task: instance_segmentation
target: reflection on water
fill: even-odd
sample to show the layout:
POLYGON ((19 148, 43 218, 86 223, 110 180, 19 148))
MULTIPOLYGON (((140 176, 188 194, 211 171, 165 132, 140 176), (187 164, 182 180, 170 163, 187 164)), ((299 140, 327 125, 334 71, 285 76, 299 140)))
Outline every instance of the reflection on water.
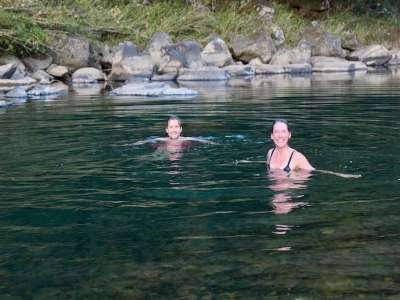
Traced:
POLYGON ((306 183, 312 176, 311 172, 307 171, 293 171, 288 173, 282 170, 270 170, 268 173, 268 177, 271 183, 270 182, 269 188, 275 192, 272 200, 273 212, 276 214, 287 214, 295 208, 301 207, 307 205, 307 202, 297 201, 296 199, 302 196, 296 196, 295 200, 292 195, 293 192, 299 190, 304 189, 307 187, 306 183))

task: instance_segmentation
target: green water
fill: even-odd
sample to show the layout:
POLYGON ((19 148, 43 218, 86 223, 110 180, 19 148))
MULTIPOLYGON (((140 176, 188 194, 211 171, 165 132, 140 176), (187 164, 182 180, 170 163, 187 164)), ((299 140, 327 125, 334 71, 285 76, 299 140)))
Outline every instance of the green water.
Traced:
POLYGON ((213 84, 207 88, 198 84, 190 86, 200 91, 200 96, 192 99, 118 98, 81 89, 73 90, 68 98, 32 102, 0 110, 0 299, 333 299, 400 299, 400 196, 399 154, 400 150, 400 78, 389 74, 355 76, 271 77, 250 81, 233 81, 228 84, 213 84), (363 175, 361 179, 348 179, 317 173, 308 178, 276 177, 267 173, 263 164, 235 164, 236 159, 262 160, 271 144, 268 138, 271 121, 278 117, 287 118, 292 126, 292 146, 305 154, 314 166, 321 169, 363 175), (164 136, 165 121, 171 112, 183 118, 183 135, 208 138, 219 145, 196 144, 180 153, 157 153, 151 145, 130 146, 134 141, 153 136, 164 136))

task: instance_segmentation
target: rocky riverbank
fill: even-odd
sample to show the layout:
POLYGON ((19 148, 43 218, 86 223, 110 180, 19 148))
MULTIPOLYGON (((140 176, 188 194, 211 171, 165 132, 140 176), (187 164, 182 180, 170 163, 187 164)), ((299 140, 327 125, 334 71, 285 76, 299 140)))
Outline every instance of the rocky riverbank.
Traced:
MULTIPOLYGON (((168 84, 159 82, 226 81, 231 79, 262 75, 323 73, 340 72, 367 72, 374 68, 385 68, 400 64, 400 49, 394 44, 378 45, 380 44, 362 45, 355 35, 348 35, 344 39, 322 29, 318 22, 314 22, 305 29, 297 46, 289 48, 285 47, 285 32, 276 27, 270 32, 263 30, 251 35, 236 35, 228 42, 214 34, 204 46, 195 40, 173 42, 172 38, 166 33, 160 32, 155 34, 142 52, 133 42, 128 41, 112 47, 105 44, 93 43, 88 39, 80 36, 61 33, 54 38, 49 53, 22 58, 10 55, 0 55, 0 95, 3 105, 7 105, 14 99, 25 99, 51 95, 66 95, 71 84, 88 84, 104 82, 106 86, 113 82, 119 82, 126 85, 110 92, 116 95, 162 96, 167 95, 191 96, 196 95, 196 91, 180 88, 173 88, 168 84)), ((258 7, 259 15, 273 23, 275 9, 265 6, 258 7)))

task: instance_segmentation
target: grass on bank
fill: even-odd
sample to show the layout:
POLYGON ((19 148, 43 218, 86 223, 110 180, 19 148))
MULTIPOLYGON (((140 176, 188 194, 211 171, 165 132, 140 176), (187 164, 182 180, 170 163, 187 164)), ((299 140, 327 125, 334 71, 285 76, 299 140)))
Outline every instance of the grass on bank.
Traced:
MULTIPOLYGON (((143 5, 143 1, 133 0, 91 0, 0 0, 0 39, 0 50, 20 55, 24 55, 46 51, 46 44, 53 33, 61 31, 85 36, 92 40, 113 44, 123 41, 131 40, 140 47, 144 48, 154 33, 160 31, 169 33, 174 40, 196 40, 204 45, 209 37, 213 34, 218 34, 228 42, 233 35, 242 34, 247 35, 262 29, 271 30, 271 25, 265 19, 258 17, 258 12, 254 9, 253 0, 241 1, 230 1, 224 8, 213 10, 205 6, 193 5, 194 1, 154 1, 149 5, 143 5)), ((363 44, 380 43, 385 39, 387 32, 399 27, 399 21, 395 18, 379 17, 367 14, 359 15, 346 9, 329 15, 322 14, 319 21, 324 28, 329 31, 341 36, 350 31, 354 32, 363 44)), ((305 27, 310 25, 311 20, 300 16, 296 11, 276 0, 272 5, 275 10, 274 23, 283 29, 286 39, 285 46, 291 47, 297 44, 305 27)), ((217 1, 204 1, 215 4, 217 1)))

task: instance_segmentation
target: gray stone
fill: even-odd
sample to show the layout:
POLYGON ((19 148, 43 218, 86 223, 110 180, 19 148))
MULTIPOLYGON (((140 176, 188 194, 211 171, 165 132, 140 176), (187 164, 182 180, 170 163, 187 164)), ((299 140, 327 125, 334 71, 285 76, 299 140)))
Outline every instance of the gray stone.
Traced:
POLYGON ((157 74, 153 74, 152 78, 151 76, 151 81, 175 81, 177 79, 178 73, 176 72, 177 73, 173 73, 157 74))
POLYGON ((263 6, 258 7, 258 13, 260 17, 265 18, 268 22, 272 22, 275 12, 274 8, 261 5, 263 6))
POLYGON ((50 48, 54 50, 54 64, 66 66, 73 71, 79 68, 84 67, 91 65, 91 50, 89 41, 85 38, 80 36, 69 36, 65 34, 59 34, 55 35, 50 43, 50 48))
POLYGON ((188 68, 196 68, 200 67, 204 65, 201 56, 202 48, 200 44, 194 41, 183 41, 175 44, 178 50, 184 55, 185 59, 185 64, 184 66, 188 68))
POLYGON ((138 56, 126 57, 121 61, 112 64, 112 70, 109 76, 110 80, 117 81, 122 81, 129 80, 133 78, 137 78, 150 79, 153 73, 154 66, 150 55, 136 55, 138 56))
POLYGON ((269 34, 265 32, 263 32, 251 37, 239 36, 234 37, 231 43, 231 47, 233 52, 233 56, 237 59, 243 61, 247 63, 256 58, 260 58, 263 63, 267 63, 271 60, 272 56, 276 52, 275 46, 269 34))
POLYGON ((191 89, 183 88, 174 88, 169 85, 165 83, 130 83, 114 90, 112 92, 113 95, 130 96, 151 96, 151 97, 172 95, 181 96, 194 96, 199 93, 191 89))
POLYGON ((18 86, 16 87, 10 91, 6 93, 5 97, 8 98, 27 98, 28 96, 26 89, 27 89, 26 87, 18 86))
POLYGON ((283 31, 280 27, 276 25, 272 25, 271 27, 272 31, 271 36, 273 40, 275 45, 278 46, 279 46, 283 45, 286 39, 283 31))
POLYGON ((362 45, 359 41, 355 33, 353 32, 345 32, 342 39, 342 48, 347 50, 352 51, 356 50, 362 47, 362 45))
POLYGON ((264 75, 271 74, 301 74, 310 73, 312 72, 312 68, 310 64, 304 63, 306 64, 295 64, 277 65, 273 65, 269 64, 259 65, 255 66, 255 70, 256 74, 266 74, 264 75))
POLYGON ((75 83, 96 83, 100 81, 104 81, 106 80, 106 76, 105 75, 102 71, 95 68, 91 68, 89 67, 87 68, 81 68, 75 71, 72 76, 72 82, 75 83))
POLYGON ((119 63, 126 59, 132 58, 139 55, 136 45, 129 41, 128 42, 122 43, 116 48, 118 49, 114 49, 115 53, 113 58, 112 60, 112 64, 114 64, 119 63))
POLYGON ((8 64, 0 66, 0 79, 10 79, 17 69, 17 67, 16 63, 8 63, 8 64))
POLYGON ((40 84, 50 84, 54 81, 54 77, 49 74, 46 72, 40 69, 33 73, 32 77, 37 80, 40 84))
POLYGON ((159 65, 161 61, 163 55, 162 50, 162 48, 168 46, 172 44, 172 41, 170 37, 167 33, 162 32, 158 32, 153 35, 153 36, 150 41, 146 51, 151 57, 153 62, 155 65, 159 65))
POLYGON ((167 46, 162 48, 162 56, 161 60, 157 69, 157 74, 173 74, 169 76, 177 76, 180 68, 181 68, 188 65, 185 57, 181 51, 175 46, 177 45, 170 45, 172 46, 167 46))
POLYGON ((12 86, 25 85, 29 85, 37 82, 36 81, 36 80, 30 77, 23 77, 25 78, 17 79, 0 79, 0 86, 12 86))
POLYGON ((340 38, 333 36, 330 32, 325 32, 318 26, 312 26, 307 28, 306 28, 303 34, 303 39, 300 41, 298 46, 303 47, 308 45, 311 49, 311 56, 333 56, 344 57, 345 53, 341 46, 341 42, 340 38))
POLYGON ((225 81, 229 79, 229 76, 225 70, 217 68, 218 67, 204 67, 200 68, 192 69, 184 68, 180 69, 178 79, 178 81, 225 81))
POLYGON ((232 64, 233 60, 230 52, 228 47, 224 41, 220 38, 216 37, 211 40, 206 46, 203 50, 201 54, 202 59, 205 65, 221 67, 232 64))
POLYGON ((231 78, 234 77, 251 76, 255 75, 255 70, 254 66, 248 65, 231 65, 223 68, 223 70, 225 70, 231 78))
POLYGON ((311 61, 311 49, 306 47, 307 48, 301 47, 295 47, 297 48, 289 49, 282 49, 277 51, 272 58, 270 64, 276 65, 297 64, 309 64, 311 61))
POLYGON ((384 46, 380 45, 372 45, 365 47, 355 51, 350 54, 347 58, 350 60, 361 61, 367 65, 368 66, 380 66, 385 64, 391 60, 392 56, 392 55, 384 46))
POLYGON ((68 75, 69 73, 68 69, 66 66, 62 66, 53 64, 51 65, 50 65, 46 72, 52 76, 59 78, 62 78, 68 75))
POLYGON ((391 50, 390 53, 392 56, 392 57, 387 64, 390 65, 400 65, 400 50, 391 50))
POLYGON ((282 74, 286 73, 285 70, 285 68, 281 65, 261 64, 263 65, 255 65, 255 72, 257 75, 260 74, 282 74))
POLYGON ((37 85, 35 86, 27 92, 29 97, 34 97, 51 96, 55 95, 57 96, 66 95, 68 92, 68 86, 60 82, 58 82, 51 85, 37 85))
POLYGON ((366 71, 367 67, 364 63, 357 61, 349 61, 342 58, 334 57, 329 57, 317 56, 311 58, 311 62, 313 67, 313 72, 347 72, 362 71, 366 71))
POLYGON ((24 58, 23 61, 26 66, 33 72, 35 72, 39 70, 44 70, 48 68, 52 63, 53 62, 53 58, 51 56, 43 55, 38 54, 38 55, 30 57, 24 58))

